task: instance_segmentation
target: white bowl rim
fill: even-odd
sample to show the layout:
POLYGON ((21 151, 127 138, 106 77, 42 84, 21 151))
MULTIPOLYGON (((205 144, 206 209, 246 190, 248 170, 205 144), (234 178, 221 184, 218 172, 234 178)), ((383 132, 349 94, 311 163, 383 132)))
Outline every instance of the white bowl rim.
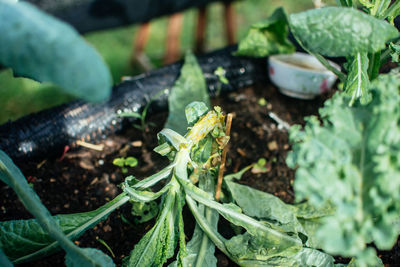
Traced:
MULTIPOLYGON (((335 74, 320 63, 323 67, 325 69, 315 69, 305 68, 292 64, 289 63, 283 60, 280 59, 283 57, 287 57, 293 55, 300 56, 300 57, 318 60, 317 58, 307 53, 299 52, 294 52, 296 53, 286 54, 281 54, 273 55, 269 56, 269 60, 279 64, 285 65, 285 66, 299 70, 315 73, 322 74, 331 74, 335 76, 337 76, 335 74)), ((329 63, 335 68, 340 71, 340 66, 332 61, 328 60, 329 63)))

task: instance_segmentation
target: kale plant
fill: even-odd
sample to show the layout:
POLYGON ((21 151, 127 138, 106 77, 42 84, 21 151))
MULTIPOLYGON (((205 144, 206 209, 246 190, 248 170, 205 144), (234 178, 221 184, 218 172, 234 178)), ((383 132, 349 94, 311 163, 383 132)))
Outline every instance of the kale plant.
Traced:
POLYGON ((399 234, 400 202, 400 97, 399 93, 400 79, 392 75, 382 75, 371 84, 369 89, 373 97, 371 102, 366 106, 358 102, 352 107, 348 106, 349 97, 342 94, 336 94, 332 99, 327 101, 324 107, 320 112, 322 123, 315 117, 309 117, 303 132, 300 126, 291 127, 290 138, 293 143, 293 151, 288 157, 288 165, 294 168, 298 166, 294 187, 297 201, 308 199, 312 205, 317 207, 329 203, 335 207, 335 212, 321 221, 315 237, 319 246, 329 253, 350 257, 357 257, 366 265, 373 263, 375 253, 373 248, 369 248, 366 244, 374 242, 377 248, 384 250, 391 249, 397 240, 399 234))
POLYGON ((390 55, 396 56, 398 52, 397 43, 392 43, 388 48, 387 44, 392 41, 398 41, 399 34, 396 28, 384 19, 389 19, 393 24, 393 19, 400 14, 400 4, 396 2, 389 6, 391 0, 362 1, 368 14, 356 9, 355 2, 349 1, 338 1, 340 7, 328 7, 287 15, 282 8, 276 10, 271 17, 262 22, 253 25, 246 36, 239 44, 237 55, 241 55, 257 57, 263 57, 273 54, 294 52, 294 47, 288 39, 289 29, 303 49, 313 55, 325 66, 337 75, 344 84, 344 92, 351 97, 349 101, 351 106, 359 98, 364 104, 370 101, 371 96, 368 90, 370 81, 376 79, 380 67, 390 55), (345 66, 347 73, 343 73, 330 65, 323 56, 334 57, 345 57, 347 62, 345 66))

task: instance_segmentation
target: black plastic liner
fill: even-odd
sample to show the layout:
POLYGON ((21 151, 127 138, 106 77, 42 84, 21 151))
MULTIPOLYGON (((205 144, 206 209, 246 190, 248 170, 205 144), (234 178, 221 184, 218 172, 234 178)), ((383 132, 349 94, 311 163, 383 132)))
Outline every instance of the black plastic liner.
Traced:
POLYGON ((85 33, 97 30, 101 30, 137 23, 142 23, 161 16, 168 15, 191 8, 204 6, 218 0, 23 0, 33 4, 44 11, 70 24, 81 33, 85 33))
MULTIPOLYGON (((107 102, 95 104, 87 103, 79 100, 27 116, 13 122, 9 122, 0 126, 0 149, 4 150, 15 162, 22 162, 34 158, 43 158, 53 155, 60 155, 67 145, 73 146, 77 140, 90 141, 101 139, 110 134, 129 126, 134 120, 117 116, 121 112, 140 112, 149 101, 161 91, 172 87, 180 72, 182 61, 132 78, 114 87, 112 96, 107 102)), ((236 50, 236 45, 197 57, 204 74, 211 97, 215 95, 218 87, 221 86, 222 93, 249 86, 258 81, 264 80, 267 76, 265 59, 255 59, 232 56, 232 52, 236 50), (222 84, 213 72, 220 66, 226 70, 226 77, 230 81, 229 85, 222 84)), ((168 110, 167 94, 163 94, 152 103, 148 112, 151 113, 168 110)))

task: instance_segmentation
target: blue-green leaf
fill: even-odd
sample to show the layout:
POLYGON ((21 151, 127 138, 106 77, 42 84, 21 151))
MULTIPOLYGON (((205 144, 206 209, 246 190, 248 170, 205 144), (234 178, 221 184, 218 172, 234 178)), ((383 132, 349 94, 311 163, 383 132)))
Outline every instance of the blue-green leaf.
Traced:
POLYGON ((72 27, 48 15, 26 2, 10 1, 0 1, 0 64, 12 68, 15 74, 31 78, 40 82, 51 82, 60 86, 67 92, 75 96, 91 101, 99 101, 107 99, 111 93, 112 79, 109 70, 95 49, 88 45, 72 27))
POLYGON ((175 83, 168 98, 169 114, 165 127, 174 130, 183 136, 187 131, 188 124, 186 120, 185 109, 187 105, 194 101, 204 102, 209 109, 210 105, 210 102, 206 84, 202 71, 194 55, 190 52, 188 52, 185 58, 185 62, 181 70, 181 75, 175 83))
POLYGON ((289 20, 291 30, 294 34, 310 51, 331 57, 352 56, 358 53, 374 53, 383 49, 388 41, 399 36, 397 29, 385 21, 377 19, 353 8, 339 7, 325 7, 327 8, 316 9, 290 15, 289 20))

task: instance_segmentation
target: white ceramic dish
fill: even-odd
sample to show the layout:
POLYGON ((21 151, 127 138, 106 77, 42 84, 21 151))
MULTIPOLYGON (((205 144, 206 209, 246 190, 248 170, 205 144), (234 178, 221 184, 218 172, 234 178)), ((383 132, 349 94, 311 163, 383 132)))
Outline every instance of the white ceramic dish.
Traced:
MULTIPOLYGON (((329 91, 337 78, 335 74, 328 70, 314 57, 308 54, 296 52, 292 54, 286 54, 274 55, 269 57, 268 71, 272 82, 276 85, 283 94, 293 97, 303 99, 312 99, 322 93, 329 91)), ((340 70, 339 66, 333 62, 329 61, 331 65, 340 70)))

